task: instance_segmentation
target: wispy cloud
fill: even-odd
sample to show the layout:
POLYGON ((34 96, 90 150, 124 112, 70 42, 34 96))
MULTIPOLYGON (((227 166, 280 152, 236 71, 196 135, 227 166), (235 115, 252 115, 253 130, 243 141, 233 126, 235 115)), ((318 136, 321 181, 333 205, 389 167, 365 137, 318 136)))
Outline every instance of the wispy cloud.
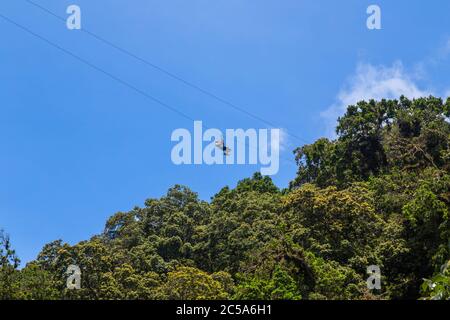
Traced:
POLYGON ((276 144, 272 145, 269 146, 272 151, 277 150, 281 155, 281 152, 285 151, 289 146, 289 136, 287 130, 283 128, 280 128, 279 139, 279 143, 277 146, 276 144))
POLYGON ((336 125, 337 118, 343 114, 348 106, 357 103, 358 101, 371 99, 380 100, 384 98, 389 99, 397 99, 402 95, 412 99, 423 96, 427 96, 431 94, 431 90, 421 89, 415 81, 415 77, 405 70, 401 62, 395 62, 391 67, 382 66, 377 66, 362 63, 358 65, 356 71, 347 81, 345 85, 338 94, 336 98, 336 102, 320 114, 325 119, 327 128, 327 136, 335 137, 334 129, 336 125))
POLYGON ((280 151, 283 151, 287 149, 289 142, 288 140, 289 138, 288 134, 286 129, 282 128, 280 130, 280 151))

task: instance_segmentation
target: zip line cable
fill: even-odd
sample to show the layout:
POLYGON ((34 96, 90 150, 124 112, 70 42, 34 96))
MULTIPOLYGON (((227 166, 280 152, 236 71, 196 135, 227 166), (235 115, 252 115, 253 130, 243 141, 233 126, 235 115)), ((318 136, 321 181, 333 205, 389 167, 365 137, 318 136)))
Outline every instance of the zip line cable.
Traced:
MULTIPOLYGON (((115 81, 132 90, 152 101, 184 118, 189 120, 193 122, 196 121, 192 117, 174 107, 173 107, 157 98, 156 98, 149 94, 126 81, 101 68, 97 66, 85 59, 73 53, 57 44, 34 32, 28 28, 18 23, 4 15, 0 12, 0 18, 33 36, 64 53, 95 70, 107 76, 115 81)), ((293 160, 288 158, 280 157, 280 158, 290 162, 294 162, 293 160)), ((207 125, 203 125, 205 128, 210 129, 207 125)))
POLYGON ((87 60, 75 54, 53 42, 34 32, 22 25, 16 22, 0 13, 0 17, 11 24, 36 37, 42 41, 56 48, 66 54, 70 56, 101 73, 102 73, 114 80, 131 89, 151 100, 156 103, 166 108, 191 121, 195 121, 193 118, 181 111, 148 94, 142 90, 123 80, 114 75, 107 71, 93 64, 87 60))
MULTIPOLYGON (((92 32, 82 27, 80 31, 81 31, 103 43, 137 60, 180 82, 189 87, 198 91, 207 96, 244 114, 264 124, 274 128, 279 128, 281 127, 252 113, 217 95, 206 90, 191 82, 186 80, 167 70, 143 58, 142 58, 131 52, 92 32)), ((36 7, 61 21, 66 22, 65 18, 38 4, 30 0, 23 0, 26 2, 36 7)), ((304 143, 309 144, 310 142, 292 133, 288 130, 286 130, 286 134, 304 143)))

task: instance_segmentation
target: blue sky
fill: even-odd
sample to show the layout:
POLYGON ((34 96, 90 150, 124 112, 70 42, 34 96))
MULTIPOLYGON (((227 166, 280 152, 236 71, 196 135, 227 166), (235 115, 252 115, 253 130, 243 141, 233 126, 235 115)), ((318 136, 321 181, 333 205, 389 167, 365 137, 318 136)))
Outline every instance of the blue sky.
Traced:
MULTIPOLYGON (((432 94, 444 97, 450 94, 450 1, 283 0, 130 0, 126 1, 112 0, 32 0, 64 18, 68 5, 75 4, 82 9, 82 27, 208 91, 215 94, 309 142, 323 136, 331 137, 335 120, 346 105, 362 98, 397 97, 403 93, 411 97, 432 94), (382 12, 382 30, 368 30, 366 8, 371 4, 380 5, 382 12)), ((0 226, 10 234, 15 248, 24 263, 34 259, 44 244, 59 238, 72 244, 101 232, 107 217, 118 211, 125 211, 142 204, 146 198, 160 197, 175 183, 187 185, 207 200, 226 185, 234 186, 237 181, 259 170, 259 166, 174 166, 170 159, 172 131, 178 128, 192 129, 192 122, 166 109, 0 18, 0 226)), ((69 31, 64 23, 23 0, 5 0, 0 7, 1 14, 132 85, 213 128, 266 128, 263 124, 191 88, 79 31, 69 31)), ((293 162, 281 160, 280 172, 272 178, 281 187, 286 187, 295 174, 296 168, 293 162)), ((282 158, 293 158, 290 151, 303 143, 288 134, 283 140, 282 158)))

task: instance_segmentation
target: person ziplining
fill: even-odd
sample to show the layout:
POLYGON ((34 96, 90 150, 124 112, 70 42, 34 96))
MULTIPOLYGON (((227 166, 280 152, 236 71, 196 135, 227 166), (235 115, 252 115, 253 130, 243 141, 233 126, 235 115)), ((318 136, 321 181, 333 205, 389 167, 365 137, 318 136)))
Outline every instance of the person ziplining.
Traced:
POLYGON ((222 150, 223 154, 226 156, 230 155, 231 149, 226 146, 223 139, 220 140, 215 142, 216 147, 217 147, 222 150))

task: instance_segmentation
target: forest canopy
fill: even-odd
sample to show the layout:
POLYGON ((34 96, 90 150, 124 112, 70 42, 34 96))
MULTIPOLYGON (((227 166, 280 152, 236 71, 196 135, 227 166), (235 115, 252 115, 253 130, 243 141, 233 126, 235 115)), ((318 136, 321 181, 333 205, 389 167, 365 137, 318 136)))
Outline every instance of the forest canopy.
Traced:
POLYGON ((59 240, 46 244, 34 261, 19 270, 19 260, 5 231, 0 233, 0 299, 281 299, 285 300, 318 299, 450 299, 450 98, 445 101, 431 96, 412 100, 402 97, 398 100, 364 101, 348 107, 346 113, 338 119, 335 140, 323 138, 311 144, 301 146, 294 151, 298 172, 287 189, 279 189, 270 178, 257 173, 252 177, 238 182, 236 188, 224 187, 208 202, 200 200, 197 194, 185 186, 175 185, 161 199, 146 199, 144 207, 136 207, 128 212, 118 212, 109 218, 102 233, 72 246, 59 240), (68 290, 66 269, 71 265, 78 265, 81 271, 81 289, 68 290), (376 264, 381 270, 381 289, 368 290, 366 268, 376 264))

